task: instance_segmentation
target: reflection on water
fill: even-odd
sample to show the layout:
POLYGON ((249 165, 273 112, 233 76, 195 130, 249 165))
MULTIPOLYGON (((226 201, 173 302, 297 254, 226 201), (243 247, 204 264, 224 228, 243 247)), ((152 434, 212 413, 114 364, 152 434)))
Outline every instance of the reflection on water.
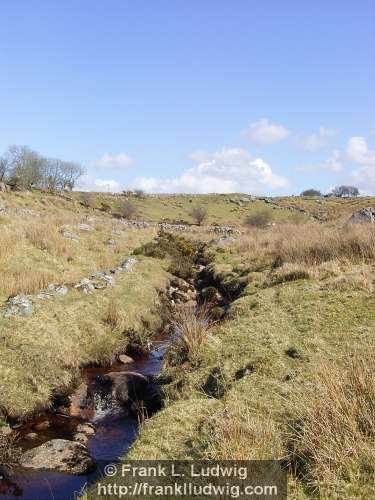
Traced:
MULTIPOLYGON (((138 421, 129 415, 126 409, 120 407, 112 401, 111 395, 94 394, 93 401, 85 414, 86 420, 95 424, 97 431, 89 440, 87 446, 91 455, 96 461, 100 461, 101 468, 107 463, 114 461, 124 454, 136 438, 138 430, 138 421)), ((51 471, 15 470, 9 478, 0 477, 0 500, 20 498, 30 500, 75 500, 84 487, 102 476, 102 471, 99 469, 87 475, 77 476, 51 471)), ((168 343, 168 340, 155 342, 155 348, 147 359, 138 360, 126 365, 117 363, 105 368, 87 368, 83 370, 83 381, 89 383, 97 376, 116 371, 130 371, 137 372, 150 376, 156 376, 160 371, 162 358, 168 343)), ((38 433, 38 437, 30 443, 26 439, 21 442, 23 448, 35 447, 51 439, 73 439, 76 425, 83 420, 48 414, 43 416, 42 421, 48 419, 50 426, 38 433)), ((30 425, 21 430, 24 435, 32 429, 30 425)))

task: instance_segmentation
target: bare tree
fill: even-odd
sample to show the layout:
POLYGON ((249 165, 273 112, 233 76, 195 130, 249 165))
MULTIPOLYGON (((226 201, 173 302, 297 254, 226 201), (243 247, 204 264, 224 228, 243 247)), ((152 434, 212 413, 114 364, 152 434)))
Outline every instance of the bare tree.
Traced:
POLYGON ((138 199, 142 199, 145 198, 145 192, 141 189, 138 189, 134 190, 134 197, 138 199))
POLYGON ((10 167, 8 159, 5 157, 0 157, 0 182, 4 181, 6 179, 8 172, 9 174, 10 167))
POLYGON ((46 159, 44 158, 38 153, 25 146, 11 146, 5 154, 10 166, 9 177, 9 183, 21 188, 28 188, 39 185, 43 177, 43 169, 45 165, 46 159))
POLYGON ((202 223, 206 218, 208 214, 207 213, 207 209, 203 207, 196 207, 192 210, 191 215, 191 216, 199 226, 202 224, 202 223))
POLYGON ((335 187, 332 191, 333 195, 339 197, 356 197, 359 195, 359 191, 357 187, 353 186, 347 186, 343 185, 341 186, 335 187))
POLYGON ((83 168, 79 163, 67 161, 63 161, 61 165, 61 169, 62 187, 64 189, 72 190, 74 187, 77 181, 85 172, 83 168))
POLYGON ((124 218, 129 219, 130 219, 136 215, 137 210, 133 203, 129 201, 125 201, 121 209, 121 214, 124 218))
POLYGON ((37 187, 52 190, 73 189, 77 179, 85 172, 80 164, 74 162, 64 161, 54 158, 46 158, 26 146, 11 146, 0 160, 0 182, 6 177, 10 184, 19 188, 28 189, 31 187, 37 187))

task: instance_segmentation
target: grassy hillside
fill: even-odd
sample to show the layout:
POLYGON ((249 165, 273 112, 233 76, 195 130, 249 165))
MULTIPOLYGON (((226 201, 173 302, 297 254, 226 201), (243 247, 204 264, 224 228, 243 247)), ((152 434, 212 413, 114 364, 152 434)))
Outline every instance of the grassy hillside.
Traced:
POLYGON ((115 286, 86 295, 80 290, 75 290, 69 287, 92 272, 107 270, 119 264, 132 254, 133 249, 154 236, 154 230, 139 231, 126 228, 109 214, 84 208, 77 202, 41 192, 2 193, 0 223, 2 236, 0 244, 0 303, 3 307, 8 297, 21 293, 35 295, 51 283, 68 285, 70 291, 67 295, 47 300, 34 300, 34 313, 29 317, 4 317, 2 310, 0 318, 0 367, 2 376, 0 383, 0 408, 3 415, 22 417, 49 405, 54 393, 66 390, 74 380, 79 366, 92 361, 105 361, 126 348, 129 331, 137 331, 144 336, 160 325, 157 290, 165 285, 166 274, 159 262, 140 257, 132 272, 115 275, 115 286), (79 239, 69 239, 60 232, 74 233, 79 239), (113 240, 111 245, 107 244, 108 239, 113 240), (146 323, 150 328, 146 333, 146 323))
MULTIPOLYGON (((224 322, 208 326, 187 356, 181 358, 176 349, 167 357, 162 377, 167 407, 145 423, 128 456, 132 458, 282 458, 289 467, 291 498, 372 498, 375 424, 374 341, 375 232, 371 225, 346 227, 342 225, 354 210, 375 204, 373 199, 340 200, 330 199, 279 198, 242 202, 242 195, 204 195, 134 199, 138 220, 194 222, 190 216, 193 206, 206 206, 209 215, 204 224, 237 225, 243 233, 217 247, 209 233, 193 233, 207 243, 205 278, 232 300, 224 322), (249 229, 242 225, 246 216, 264 211, 270 215, 269 226, 249 229)), ((70 288, 68 295, 34 303, 34 313, 28 317, 0 317, 0 416, 24 417, 49 405, 55 393, 64 391, 73 383, 81 365, 93 361, 104 362, 125 349, 133 332, 144 338, 160 325, 158 289, 166 286, 168 261, 139 254, 133 272, 115 275, 116 285, 88 294, 70 288)), ((129 229, 118 216, 126 197, 77 193, 61 196, 36 191, 0 193, 0 300, 3 306, 8 297, 19 293, 35 294, 51 283, 70 285, 91 274, 118 265, 141 244, 151 241, 157 233, 154 229, 129 229), (74 240, 65 235, 74 232, 74 240)))
POLYGON ((247 275, 248 284, 241 296, 234 301, 225 322, 208 330, 206 340, 199 351, 181 364, 178 360, 164 366, 163 380, 170 382, 164 386, 167 399, 166 409, 145 423, 140 436, 127 457, 135 459, 156 458, 189 458, 283 459, 290 467, 290 498, 373 498, 375 414, 374 350, 375 304, 373 292, 375 274, 373 265, 375 233, 371 227, 353 229, 350 233, 319 226, 288 226, 275 230, 255 231, 241 238, 230 247, 216 250, 214 261, 209 267, 214 281, 220 283, 247 275))

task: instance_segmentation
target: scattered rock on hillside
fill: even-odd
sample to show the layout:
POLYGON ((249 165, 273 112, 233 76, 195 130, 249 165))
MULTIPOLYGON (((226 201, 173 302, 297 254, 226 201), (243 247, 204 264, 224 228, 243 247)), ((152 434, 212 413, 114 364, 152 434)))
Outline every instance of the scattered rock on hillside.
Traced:
POLYGON ((349 218, 348 223, 374 223, 375 221, 375 207, 368 207, 360 210, 352 214, 353 215, 349 218))
POLYGON ((122 262, 120 266, 124 269, 128 271, 131 271, 133 267, 137 262, 137 260, 133 258, 130 258, 122 262))
POLYGON ((40 216, 40 213, 34 210, 27 208, 17 208, 16 207, 15 212, 17 215, 26 216, 40 216))
POLYGON ((91 293, 95 288, 93 284, 90 279, 86 278, 82 278, 75 286, 74 284, 74 288, 78 289, 82 289, 84 293, 91 293))
POLYGON ((106 245, 110 246, 114 246, 116 245, 116 241, 113 239, 107 239, 105 242, 106 245))
POLYGON ((79 235, 73 232, 66 230, 61 230, 60 232, 63 237, 70 239, 74 241, 78 241, 80 239, 79 235))
POLYGON ((42 300, 46 300, 55 297, 56 295, 63 296, 67 294, 68 292, 68 288, 64 285, 49 284, 46 290, 44 290, 40 292, 36 295, 36 298, 42 300))
POLYGON ((80 230, 85 231, 93 231, 94 229, 91 225, 84 223, 79 223, 77 226, 80 230))
POLYGON ((61 439, 54 439, 37 447, 27 451, 21 456, 20 463, 21 467, 36 469, 55 470, 72 474, 83 474, 94 468, 95 463, 90 456, 86 447, 80 443, 61 439))
POLYGON ((30 316, 33 312, 33 306, 31 302, 30 297, 22 294, 9 298, 4 314, 5 317, 15 316, 17 315, 26 316, 30 316))
POLYGON ((224 247, 233 243, 237 241, 237 238, 236 238, 232 236, 225 236, 218 238, 211 241, 211 244, 214 244, 220 247, 224 247))

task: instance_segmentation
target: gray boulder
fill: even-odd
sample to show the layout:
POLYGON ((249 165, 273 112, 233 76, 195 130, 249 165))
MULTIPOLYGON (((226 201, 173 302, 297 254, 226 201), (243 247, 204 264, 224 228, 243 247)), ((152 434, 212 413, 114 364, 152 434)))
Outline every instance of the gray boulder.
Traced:
POLYGON ((61 230, 60 232, 63 237, 70 239, 74 241, 78 241, 80 239, 79 235, 73 232, 66 230, 61 230))
POLYGON ((375 207, 368 207, 360 210, 352 214, 353 215, 349 218, 348 223, 374 223, 375 221, 375 207))
POLYGON ((30 316, 33 312, 33 306, 29 297, 23 294, 21 294, 16 296, 12 297, 8 300, 8 306, 5 310, 4 315, 6 317, 14 316, 18 315, 23 316, 30 316))
POLYGON ((79 223, 77 226, 80 230, 85 231, 90 231, 94 230, 94 228, 88 224, 84 223, 79 223))
POLYGON ((85 473, 94 468, 95 464, 86 447, 80 443, 61 439, 54 439, 45 443, 22 454, 20 461, 20 465, 26 468, 50 470, 55 470, 77 475, 85 473))

